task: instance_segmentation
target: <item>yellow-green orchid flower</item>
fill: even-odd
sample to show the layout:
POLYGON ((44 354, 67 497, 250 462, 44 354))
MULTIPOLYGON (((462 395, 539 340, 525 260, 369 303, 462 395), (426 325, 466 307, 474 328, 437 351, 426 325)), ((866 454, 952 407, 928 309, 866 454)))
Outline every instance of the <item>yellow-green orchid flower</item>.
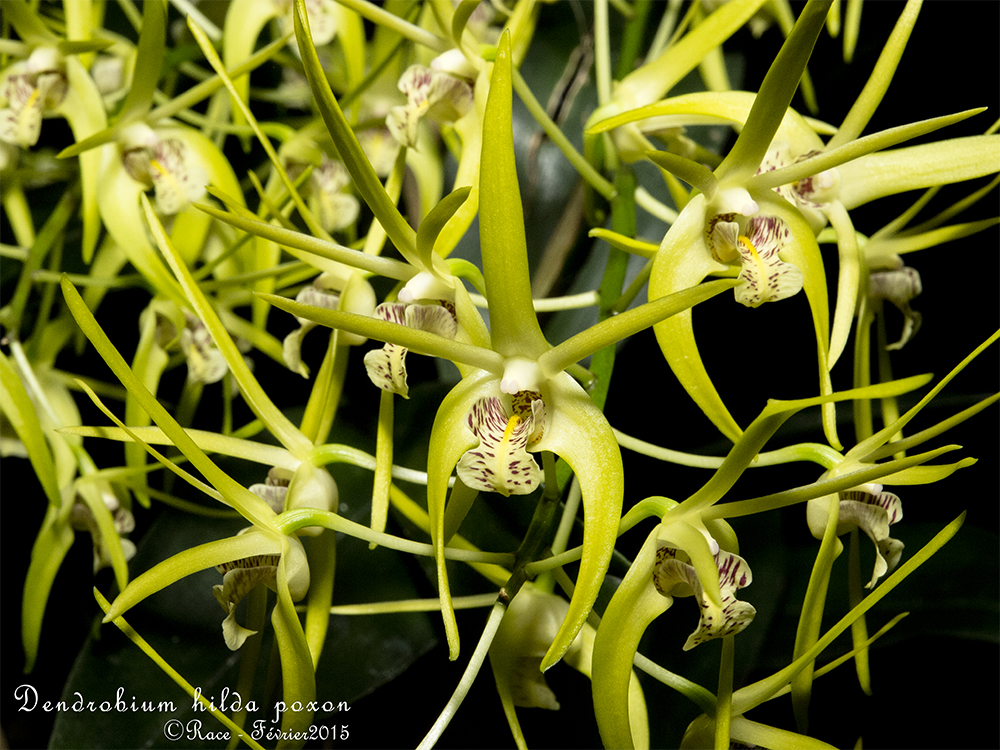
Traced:
MULTIPOLYGON (((452 123, 467 114, 472 108, 474 103, 472 87, 468 79, 440 67, 439 57, 430 66, 414 65, 408 68, 399 80, 399 89, 407 98, 407 105, 392 108, 386 118, 386 124, 391 134, 402 146, 413 147, 417 146, 417 127, 424 116, 440 123, 452 123)), ((465 58, 459 53, 460 62, 465 63, 465 58)), ((471 73, 475 75, 474 68, 471 73)))
MULTIPOLYGON (((21 38, 23 60, 11 63, 0 75, 0 100, 4 105, 0 112, 0 143, 30 148, 38 141, 43 117, 50 115, 62 116, 71 127, 75 141, 81 141, 106 128, 107 120, 101 96, 80 55, 69 51, 83 54, 109 46, 103 41, 69 43, 55 34, 39 17, 28 3, 11 3, 5 10, 5 18, 21 38)), ((92 258, 100 233, 100 221, 97 200, 99 153, 79 155, 82 198, 83 241, 82 254, 87 262, 92 258)))
POLYGON ((23 147, 34 146, 40 135, 43 115, 53 112, 61 105, 67 93, 67 83, 64 60, 56 48, 40 47, 32 51, 26 60, 8 66, 0 75, 0 98, 7 103, 0 111, 0 140, 23 147))
POLYGON ((127 506, 127 496, 120 498, 107 479, 96 477, 97 468, 78 436, 61 434, 56 430, 80 424, 80 413, 65 383, 55 377, 53 362, 71 333, 62 321, 50 321, 40 328, 26 350, 18 341, 11 342, 12 359, 0 354, 0 410, 18 438, 16 453, 29 459, 35 468, 48 503, 44 521, 34 543, 24 591, 21 630, 28 670, 33 668, 38 652, 43 619, 54 579, 74 539, 73 530, 89 531, 92 537, 95 573, 101 567, 112 567, 118 586, 125 587, 129 580, 127 561, 135 552, 134 544, 122 536, 132 530, 133 520, 127 506))
MULTIPOLYGON (((627 699, 628 675, 644 630, 672 604, 654 586, 652 578, 658 564, 672 557, 671 567, 681 569, 675 555, 657 552, 662 547, 681 549, 691 558, 691 569, 669 579, 670 586, 696 575, 713 620, 693 633, 692 645, 705 635, 722 634, 724 653, 732 646, 726 631, 743 629, 752 610, 731 596, 742 582, 743 563, 737 556, 738 542, 726 519, 822 497, 838 498, 835 493, 877 480, 898 484, 938 480, 969 464, 968 460, 941 466, 921 466, 954 447, 944 448, 879 464, 874 462, 896 451, 883 443, 912 417, 967 363, 968 359, 897 423, 856 446, 844 457, 822 445, 819 450, 805 445, 793 453, 826 467, 828 471, 813 485, 749 500, 720 502, 782 424, 799 411, 831 401, 884 397, 905 393, 927 383, 929 377, 916 377, 820 397, 785 402, 773 400, 745 431, 711 479, 681 504, 655 496, 635 505, 623 519, 619 532, 625 532, 645 517, 659 517, 660 523, 653 529, 605 611, 595 644, 595 708, 604 743, 610 747, 633 747, 636 729, 628 722, 627 699), (714 554, 720 548, 734 557, 714 554)), ((805 605, 800 633, 797 658, 816 646, 830 565, 840 545, 834 534, 819 556, 805 605)), ((698 686, 676 675, 666 674, 662 679, 711 714, 728 705, 698 686)), ((997 399, 991 398, 896 446, 901 450, 916 445, 984 408, 997 399)), ((806 662, 796 662, 796 680, 811 684, 812 671, 806 662)))
MULTIPOLYGON (((975 463, 975 459, 966 458, 950 464, 923 466, 926 462, 960 446, 948 446, 887 462, 899 466, 895 471, 885 468, 876 474, 870 470, 880 468, 879 460, 894 455, 899 456, 976 414, 1000 397, 990 397, 933 426, 906 438, 898 438, 902 430, 968 363, 1000 335, 995 334, 958 365, 912 408, 877 432, 861 439, 821 477, 820 482, 838 481, 837 491, 813 495, 807 505, 807 520, 811 533, 821 541, 800 617, 794 653, 797 659, 817 642, 833 563, 843 549, 839 536, 851 531, 851 545, 849 586, 852 604, 860 601, 864 595, 857 547, 860 528, 875 544, 875 560, 872 574, 864 589, 873 589, 881 577, 896 568, 901 558, 904 544, 890 536, 890 526, 903 518, 899 496, 882 491, 882 484, 903 485, 937 482, 975 463), (852 475, 861 481, 851 481, 852 475)), ((813 673, 812 664, 807 664, 792 682, 792 696, 797 718, 802 727, 806 723, 813 673)), ((857 659, 859 680, 863 689, 870 690, 867 654, 863 652, 857 659)), ((856 648, 868 637, 862 616, 851 628, 856 648)), ((877 386, 856 389, 861 396, 877 386)))
MULTIPOLYGON (((830 392, 826 360, 828 329, 826 288, 819 249, 813 232, 799 213, 769 190, 750 192, 748 186, 764 158, 773 135, 787 118, 786 111, 827 12, 830 3, 814 2, 807 5, 772 66, 756 99, 748 95, 744 102, 753 102, 734 148, 714 172, 701 165, 670 154, 650 154, 655 161, 698 188, 701 192, 690 199, 664 238, 655 257, 650 277, 649 294, 652 299, 695 285, 711 274, 728 274, 732 265, 738 265, 742 285, 735 290, 737 300, 750 307, 791 296, 803 287, 810 302, 816 334, 822 392, 830 392)), ((686 390, 717 427, 733 441, 742 433, 722 402, 696 351, 690 311, 658 324, 654 329, 665 357, 686 390)), ((619 116, 593 127, 591 131, 607 130, 632 118, 619 116)), ((636 115, 659 114, 667 108, 653 105, 636 110, 636 115)), ((741 7, 732 2, 717 10, 709 19, 741 7)), ((714 103, 727 101, 726 95, 703 95, 714 103)), ((827 421, 828 435, 835 441, 832 419, 827 421)))
MULTIPOLYGON (((811 124, 787 107, 796 77, 804 64, 824 11, 818 5, 812 14, 804 13, 756 97, 739 92, 675 97, 593 127, 594 133, 643 117, 666 117, 669 122, 684 123, 682 112, 743 124, 740 136, 729 155, 715 171, 673 154, 649 153, 649 157, 698 189, 665 236, 651 273, 650 292, 657 295, 688 286, 709 275, 733 272, 725 266, 739 259, 740 277, 748 282, 736 298, 751 305, 784 298, 797 290, 799 277, 810 304, 816 336, 822 394, 831 392, 828 371, 843 349, 854 313, 860 279, 858 243, 846 211, 884 195, 979 176, 1000 169, 1000 141, 984 136, 887 151, 883 149, 969 116, 973 111, 925 121, 858 138, 890 80, 915 17, 916 5, 910 4, 902 16, 864 92, 830 143, 824 145, 811 124), (829 218, 834 223, 841 249, 841 277, 831 334, 825 276, 815 236, 829 218), (761 220, 788 230, 768 233, 769 237, 786 237, 784 245, 773 250, 768 263, 749 235, 760 232, 761 220), (774 285, 770 294, 761 296, 749 285, 760 278, 774 285)), ((684 314, 658 325, 656 331, 667 361, 696 402, 722 432, 732 439, 740 432, 707 375, 693 342, 690 316, 684 314)), ((826 411, 824 423, 831 445, 838 445, 832 411, 826 411)))
POLYGON ((546 342, 531 304, 523 220, 512 151, 510 41, 505 34, 496 57, 484 122, 480 230, 484 275, 490 311, 489 348, 442 337, 382 320, 367 319, 334 311, 310 310, 278 297, 267 297, 278 307, 328 325, 455 361, 465 370, 465 377, 445 398, 434 421, 429 447, 428 496, 432 540, 438 556, 438 582, 452 658, 458 654, 458 634, 450 603, 450 592, 444 558, 445 503, 450 475, 463 460, 462 471, 476 486, 506 493, 532 491, 537 483, 524 451, 548 451, 566 460, 576 473, 582 487, 585 519, 582 566, 567 615, 542 664, 543 670, 559 660, 581 628, 594 601, 613 548, 622 498, 621 458, 610 427, 598 408, 564 369, 605 345, 734 285, 724 280, 623 314, 554 348, 546 342), (536 433, 544 409, 544 432, 536 433))
MULTIPOLYGON (((73 504, 70 516, 70 524, 75 530, 90 532, 93 541, 94 553, 94 572, 113 566, 113 557, 108 544, 103 538, 101 529, 93 513, 84 501, 78 501, 73 504)), ((127 563, 135 555, 136 549, 135 544, 125 537, 135 529, 135 521, 131 512, 121 505, 114 493, 105 491, 102 496, 106 508, 112 515, 114 531, 118 534, 121 553, 127 563)))
MULTIPOLYGON (((653 621, 671 607, 676 596, 696 596, 700 613, 699 624, 682 648, 689 650, 710 639, 728 638, 740 632, 752 622, 755 612, 754 606, 736 599, 735 592, 752 582, 749 567, 736 552, 738 544, 734 533, 726 522, 718 520, 703 521, 697 512, 691 513, 667 498, 650 498, 638 505, 623 519, 622 528, 627 528, 645 516, 663 514, 660 523, 652 530, 605 610, 594 644, 594 680, 595 713, 605 747, 643 747, 648 728, 636 724, 628 709, 632 664, 642 635, 653 621)), ((674 686, 700 705, 710 705, 710 696, 697 686, 679 678, 674 686)))

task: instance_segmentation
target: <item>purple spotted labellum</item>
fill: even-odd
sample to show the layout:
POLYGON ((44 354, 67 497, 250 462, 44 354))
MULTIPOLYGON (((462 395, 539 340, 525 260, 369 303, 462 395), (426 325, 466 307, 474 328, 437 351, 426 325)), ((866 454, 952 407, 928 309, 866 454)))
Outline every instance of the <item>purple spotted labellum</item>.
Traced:
MULTIPOLYGON (((892 493, 884 492, 880 484, 866 484, 839 493, 839 509, 837 534, 841 535, 855 528, 862 530, 876 546, 876 557, 872 578, 865 588, 873 588, 879 579, 896 567, 901 557, 904 546, 902 542, 889 536, 889 527, 903 518, 900 498, 892 493)), ((827 522, 828 497, 809 501, 807 505, 807 520, 814 538, 822 538, 827 522)))
POLYGON ((693 565, 678 556, 679 550, 665 545, 658 548, 653 576, 653 583, 659 593, 668 598, 693 595, 697 597, 700 610, 700 621, 698 627, 688 638, 683 648, 685 652, 706 641, 739 633, 749 625, 756 613, 755 607, 736 599, 734 592, 751 584, 752 574, 745 560, 737 555, 719 549, 713 554, 718 568, 722 607, 717 606, 708 597, 693 565))
POLYGON ((803 288, 803 275, 796 266, 781 260, 778 253, 791 242, 791 233, 786 223, 777 217, 757 215, 745 220, 745 229, 741 231, 739 222, 725 219, 711 223, 710 234, 710 246, 717 259, 728 261, 738 255, 742 268, 739 278, 744 283, 734 289, 735 300, 748 307, 755 308, 766 302, 781 300, 798 293, 803 288))
POLYGON ((538 442, 544 430, 545 414, 544 403, 538 392, 520 391, 511 398, 513 414, 509 417, 501 397, 493 396, 478 399, 472 406, 467 419, 470 431, 480 440, 480 444, 463 455, 457 466, 458 477, 469 487, 480 491, 497 492, 505 496, 531 494, 541 483, 541 471, 535 461, 527 452, 528 447, 538 442))

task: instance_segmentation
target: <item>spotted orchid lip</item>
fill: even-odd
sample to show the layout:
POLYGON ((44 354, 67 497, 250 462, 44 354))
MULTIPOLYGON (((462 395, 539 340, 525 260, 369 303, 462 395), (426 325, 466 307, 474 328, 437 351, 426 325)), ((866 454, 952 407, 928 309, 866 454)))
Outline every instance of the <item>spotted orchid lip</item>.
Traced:
POLYGON ((711 601, 693 565, 678 557, 678 550, 668 546, 659 546, 652 580, 656 590, 663 596, 672 597, 685 592, 693 593, 698 602, 700 615, 699 625, 688 638, 683 648, 687 651, 706 641, 739 633, 751 623, 757 612, 751 604, 737 600, 734 592, 749 585, 753 581, 750 569, 743 557, 718 549, 714 554, 718 572, 722 607, 718 606, 711 601))
POLYGON ((467 486, 480 491, 497 492, 506 496, 529 494, 541 484, 541 472, 536 462, 527 452, 528 445, 544 424, 544 403, 540 398, 531 400, 531 408, 509 416, 500 396, 490 396, 476 400, 467 417, 469 429, 480 441, 479 445, 465 452, 457 465, 458 476, 467 486))
POLYGON ((764 216, 755 216, 748 222, 746 235, 741 235, 736 239, 742 265, 740 278, 744 283, 734 289, 736 300, 747 307, 757 307, 766 302, 782 300, 796 294, 803 288, 803 275, 797 267, 780 259, 779 253, 791 240, 791 233, 785 223, 776 217, 764 216))

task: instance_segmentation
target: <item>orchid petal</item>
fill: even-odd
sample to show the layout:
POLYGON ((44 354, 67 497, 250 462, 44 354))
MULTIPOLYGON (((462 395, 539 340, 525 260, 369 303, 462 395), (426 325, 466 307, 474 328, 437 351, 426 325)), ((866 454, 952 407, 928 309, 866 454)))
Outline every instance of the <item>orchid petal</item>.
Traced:
MULTIPOLYGON (((776 215, 788 225, 793 240, 784 250, 785 259, 802 271, 803 287, 811 310, 817 346, 817 357, 821 395, 829 395, 833 392, 828 363, 829 339, 829 313, 825 271, 821 254, 813 232, 800 212, 791 207, 786 201, 773 194, 764 193, 760 197, 761 213, 776 215)), ((834 407, 831 402, 823 407, 823 428, 830 445, 836 449, 842 448, 837 435, 834 407)))
POLYGON ((497 492, 505 496, 531 494, 541 485, 541 471, 534 459, 525 452, 537 421, 543 410, 541 398, 531 402, 532 411, 522 415, 516 413, 509 418, 499 396, 489 396, 474 403, 468 417, 469 428, 480 441, 479 445, 465 452, 457 466, 458 477, 469 488, 487 492, 497 492))
POLYGON ((628 686, 632 676, 632 665, 641 639, 649 624, 671 606, 673 600, 662 596, 649 583, 655 560, 659 527, 651 532, 610 601, 602 617, 594 643, 592 688, 594 697, 594 710, 604 747, 623 748, 634 748, 634 731, 630 725, 628 705, 628 686))
POLYGON ((755 173, 781 124, 829 10, 831 2, 817 0, 806 5, 766 75, 739 137, 727 156, 715 172, 720 181, 734 182, 747 179, 755 173))
POLYGON ((431 542, 435 551, 439 595, 449 649, 449 657, 452 661, 459 656, 459 636, 452 605, 444 554, 444 518, 449 479, 461 456, 475 445, 475 438, 468 429, 466 420, 470 405, 480 398, 498 393, 499 376, 481 370, 464 378, 446 396, 436 414, 430 437, 427 472, 427 492, 431 542))

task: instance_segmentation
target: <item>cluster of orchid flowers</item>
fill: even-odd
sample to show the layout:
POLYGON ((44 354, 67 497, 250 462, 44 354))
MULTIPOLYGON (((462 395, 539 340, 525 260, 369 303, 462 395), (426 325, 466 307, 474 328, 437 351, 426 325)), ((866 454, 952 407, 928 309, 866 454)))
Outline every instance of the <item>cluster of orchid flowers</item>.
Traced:
MULTIPOLYGON (((54 577, 78 530, 91 532, 95 569, 113 568, 115 594, 96 594, 105 618, 141 643, 124 618, 141 600, 198 571, 217 567, 223 643, 248 661, 248 688, 266 621, 266 588, 277 593, 270 620, 281 672, 284 732, 304 731, 316 718, 308 707, 323 690, 316 672, 333 616, 337 534, 434 560, 436 599, 451 660, 463 655, 448 560, 467 563, 489 580, 492 608, 459 685, 421 745, 436 743, 488 656, 515 742, 527 746, 514 707, 559 708, 542 674, 562 660, 592 679, 600 736, 607 747, 649 746, 648 708, 635 666, 688 697, 703 714, 686 728, 684 745, 829 746, 804 734, 817 657, 848 627, 863 687, 868 667, 867 611, 957 532, 960 518, 908 561, 890 527, 902 520, 902 501, 887 487, 941 481, 974 462, 928 463, 956 447, 912 450, 993 404, 995 395, 911 436, 903 429, 995 335, 902 415, 895 399, 929 383, 929 375, 871 383, 870 327, 886 301, 904 313, 903 335, 875 353, 882 364, 918 332, 921 277, 900 255, 993 227, 999 220, 946 224, 954 214, 990 193, 997 179, 933 220, 906 227, 939 186, 1000 174, 1000 136, 994 134, 902 145, 983 111, 971 110, 864 134, 899 64, 921 2, 908 1, 855 105, 837 127, 790 108, 799 86, 811 101, 806 66, 818 36, 839 23, 839 5, 810 0, 797 16, 780 0, 667 5, 652 48, 631 58, 612 82, 608 44, 609 4, 642 30, 641 2, 595 2, 597 107, 588 117, 581 153, 534 97, 520 72, 545 4, 436 0, 378 5, 362 0, 236 0, 216 8, 155 0, 123 6, 134 37, 103 29, 104 2, 36 5, 13 0, 4 4, 0 106, 3 208, 24 268, 0 315, 9 354, 0 356, 5 455, 29 458, 49 503, 24 588, 22 635, 28 669, 36 661, 54 577), (512 126, 514 93, 581 176, 592 205, 592 234, 612 247, 604 284, 582 304, 597 305, 597 321, 551 344, 536 310, 572 308, 578 298, 534 300, 512 126), (729 291, 748 309, 806 296, 819 377, 812 398, 768 402, 758 418, 741 428, 713 382, 694 338, 693 307, 729 291), (753 579, 730 520, 799 503, 819 547, 787 669, 739 690, 732 685, 734 645, 756 610, 737 596, 753 579), (724 457, 699 457, 645 444, 615 429, 603 413, 618 343, 648 327, 688 396, 732 445, 724 457), (249 524, 243 532, 186 550, 132 577, 134 518, 160 502, 200 511, 148 477, 159 466, 249 524), (720 686, 714 693, 639 655, 642 634, 680 597, 694 597, 699 621, 681 650, 721 639, 720 686), (409 355, 434 356, 458 368, 434 415, 424 467, 404 468, 394 463, 394 402, 410 398, 409 355), (716 470, 688 499, 626 497, 622 447, 716 470), (478 497, 532 496, 538 503, 518 549, 478 550, 459 532, 478 497), (733 33, 776 20, 787 37, 758 92, 727 90, 721 50, 733 33), (375 454, 329 441, 351 369, 363 367, 379 398, 375 454), (860 531, 875 545, 872 575, 852 578, 851 609, 831 630, 822 628, 827 586, 845 534, 857 545, 860 531), (737 499, 732 487, 751 465, 817 463, 817 481, 756 499, 737 499), (99 322, 120 285, 149 293, 129 361, 99 322), (856 230, 849 212, 880 197, 928 190, 904 216, 867 238, 856 230), (373 471, 369 524, 341 515, 336 463, 373 471), (619 536, 653 517, 657 521, 611 597, 596 607, 619 536), (292 422, 253 373, 261 357, 286 367, 287 389, 307 394, 301 420, 292 422), (54 364, 61 351, 93 347, 122 386, 64 377, 54 364), (821 410, 825 441, 764 450, 783 422, 806 408, 821 410), (746 712, 790 691, 801 734, 756 722, 746 712), (38 181, 72 183, 37 232, 28 197, 38 181), (720 156, 687 138, 687 127, 730 126, 739 136, 720 156), (644 160, 659 168, 670 201, 636 188, 633 164, 644 160), (83 438, 124 442, 121 467, 97 467, 83 438), (194 428, 199 403, 221 391, 224 421, 218 433, 194 428), (60 273, 66 227, 78 221, 83 273, 60 273), (41 135, 52 117, 66 119, 74 140, 53 159, 41 135), (261 482, 246 487, 219 467, 219 454, 258 465, 261 482), (835 392, 830 374, 847 350, 854 332, 854 388, 835 392), (637 209, 668 222, 656 244, 634 237, 637 209), (239 175, 222 148, 262 149, 264 162, 239 175), (73 392, 87 396, 115 426, 83 426, 73 392), (834 405, 853 402, 855 444, 845 451, 834 405), (186 45, 179 72, 197 82, 183 90, 165 62, 170 41, 186 45), (426 542, 389 532, 391 508, 422 529, 426 542), (303 341, 310 331, 327 331, 328 343, 314 372, 303 341), (253 89, 250 72, 278 62, 282 79, 271 89, 253 89), (677 83, 697 68, 709 90, 671 96, 677 83), (645 260, 638 284, 622 289, 626 254, 645 260), (165 374, 187 365, 181 395, 160 393, 165 374), (454 255, 479 220, 477 263, 454 255), (295 118, 258 119, 271 102, 297 112, 295 118), (412 502, 397 482, 426 487, 426 505, 412 502), (838 281, 831 306, 826 270, 835 256, 838 281), (254 416, 246 427, 236 427, 238 397, 254 416), (883 429, 873 427, 872 401, 882 400, 883 429), (648 279, 647 303, 634 302, 648 279)), ((770 398, 765 362, 747 386, 770 398)), ((193 689, 155 652, 152 656, 186 691, 193 689)), ((231 730, 245 719, 211 707, 231 730)))

